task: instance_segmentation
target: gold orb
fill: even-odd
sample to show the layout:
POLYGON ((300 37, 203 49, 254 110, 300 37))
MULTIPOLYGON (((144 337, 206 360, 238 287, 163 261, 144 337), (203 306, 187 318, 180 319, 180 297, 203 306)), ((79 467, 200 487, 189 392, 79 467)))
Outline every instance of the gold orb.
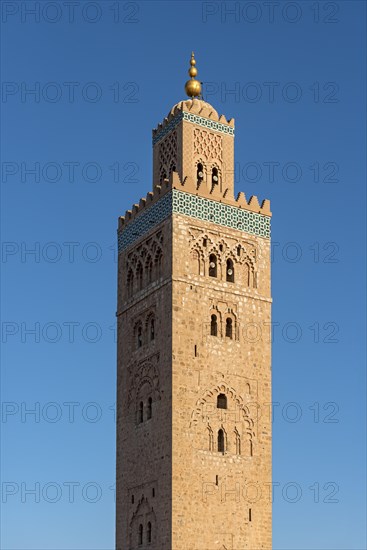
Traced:
POLYGON ((186 93, 189 97, 196 97, 200 95, 201 91, 201 85, 199 81, 192 79, 193 80, 188 80, 185 85, 185 89, 186 93))
POLYGON ((197 75, 198 71, 195 67, 191 67, 188 72, 191 77, 195 77, 197 75))

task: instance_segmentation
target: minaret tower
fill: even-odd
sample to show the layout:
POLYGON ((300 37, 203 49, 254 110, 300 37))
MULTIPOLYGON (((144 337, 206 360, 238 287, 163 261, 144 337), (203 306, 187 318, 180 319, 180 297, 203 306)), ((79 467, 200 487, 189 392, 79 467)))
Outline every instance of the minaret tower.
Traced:
POLYGON ((185 89, 189 98, 176 104, 153 132, 153 189, 118 221, 118 331, 116 525, 116 549, 121 550, 251 550, 271 550, 271 371, 270 202, 253 196, 247 201, 244 193, 234 194, 234 119, 228 120, 201 98, 195 58, 193 53, 185 89))

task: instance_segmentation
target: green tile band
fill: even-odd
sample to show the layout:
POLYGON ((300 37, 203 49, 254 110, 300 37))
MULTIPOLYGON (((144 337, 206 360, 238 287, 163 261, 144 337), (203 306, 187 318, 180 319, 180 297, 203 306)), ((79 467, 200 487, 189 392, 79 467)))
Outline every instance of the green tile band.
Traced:
POLYGON ((118 248, 119 252, 124 250, 155 226, 174 213, 181 214, 193 218, 205 221, 245 232, 265 238, 270 239, 270 217, 256 213, 237 207, 218 202, 185 192, 173 189, 154 204, 137 215, 135 219, 127 224, 126 228, 119 230, 118 235, 118 248))

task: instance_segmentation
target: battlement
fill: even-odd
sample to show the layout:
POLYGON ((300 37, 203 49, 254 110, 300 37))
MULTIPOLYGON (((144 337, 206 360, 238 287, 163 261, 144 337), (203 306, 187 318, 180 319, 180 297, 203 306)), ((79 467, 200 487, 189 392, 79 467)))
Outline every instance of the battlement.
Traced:
POLYGON ((148 192, 145 198, 141 198, 138 204, 134 204, 131 210, 127 210, 124 216, 119 217, 119 230, 123 229, 141 213, 147 210, 148 208, 173 189, 175 189, 221 203, 250 211, 264 216, 271 217, 272 215, 270 208, 270 200, 264 199, 260 204, 258 198, 254 195, 247 201, 245 194, 242 192, 238 193, 237 198, 233 200, 225 196, 219 200, 214 197, 203 185, 198 189, 197 185, 191 178, 186 177, 182 183, 177 172, 172 172, 170 179, 166 179, 161 185, 156 185, 153 192, 148 192))

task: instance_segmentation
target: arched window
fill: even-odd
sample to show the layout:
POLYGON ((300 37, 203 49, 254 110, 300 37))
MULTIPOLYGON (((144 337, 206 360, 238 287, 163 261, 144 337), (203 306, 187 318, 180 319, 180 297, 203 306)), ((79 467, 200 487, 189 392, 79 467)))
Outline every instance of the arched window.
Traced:
POLYGON ((148 284, 150 284, 153 280, 153 262, 151 258, 149 258, 149 260, 146 265, 147 279, 148 284))
POLYGON ((141 290, 143 287, 143 267, 141 263, 139 263, 137 267, 136 273, 137 277, 137 286, 138 290, 141 290))
POLYGON ((218 452, 220 452, 224 453, 225 451, 224 437, 224 433, 222 429, 219 429, 218 434, 218 452))
POLYGON ((212 184, 213 186, 218 184, 219 179, 218 176, 218 169, 215 167, 213 167, 212 170, 212 184))
POLYGON ((210 332, 211 336, 217 336, 218 332, 218 328, 217 317, 214 313, 212 316, 211 314, 211 328, 210 332))
POLYGON ((141 545, 143 544, 143 525, 141 524, 139 524, 138 535, 138 544, 141 545))
POLYGON ((209 276, 212 277, 217 277, 217 258, 215 254, 211 254, 209 258, 209 276))
POLYGON ((227 318, 226 321, 226 337, 230 338, 231 340, 233 337, 233 323, 231 318, 227 318))
POLYGON ((150 334, 150 341, 153 341, 155 338, 155 321, 154 317, 150 319, 150 324, 149 328, 150 334))
POLYGON ((217 397, 217 408, 226 409, 227 409, 227 399, 226 395, 221 393, 217 397))
POLYGON ((133 293, 133 284, 134 280, 133 271, 131 268, 128 270, 127 279, 127 288, 129 298, 133 293))
POLYGON ((147 542, 150 543, 152 542, 152 526, 151 522, 148 522, 147 527, 147 542))
POLYGON ((200 163, 198 163, 197 166, 197 183, 198 187, 202 182, 204 177, 203 165, 200 163))
POLYGON ((137 328, 136 334, 137 336, 136 344, 138 348, 142 347, 143 341, 143 335, 142 326, 140 323, 137 328))
POLYGON ((148 400, 147 415, 147 419, 151 419, 152 417, 152 399, 150 396, 148 400))
POLYGON ((233 262, 231 259, 227 259, 226 266, 226 281, 229 282, 233 283, 234 281, 234 267, 233 262))
POLYGON ((162 270, 163 258, 162 252, 160 249, 156 255, 155 260, 156 276, 157 278, 161 277, 163 269, 162 270))
POLYGON ((144 405, 142 401, 139 404, 138 418, 138 422, 141 423, 143 422, 144 418, 144 405))

